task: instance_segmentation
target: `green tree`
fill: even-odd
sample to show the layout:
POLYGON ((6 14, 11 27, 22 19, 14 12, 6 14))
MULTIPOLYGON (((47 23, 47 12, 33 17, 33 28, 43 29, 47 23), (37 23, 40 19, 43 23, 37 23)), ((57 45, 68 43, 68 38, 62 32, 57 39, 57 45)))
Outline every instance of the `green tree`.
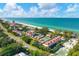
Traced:
POLYGON ((22 47, 18 44, 17 43, 13 43, 11 44, 6 47, 2 48, 2 50, 0 50, 0 56, 10 56, 14 55, 19 52, 22 51, 22 47))
POLYGON ((30 44, 32 40, 33 39, 27 36, 22 36, 22 41, 23 39, 26 43, 30 44))
POLYGON ((79 42, 72 48, 74 49, 70 49, 68 55, 69 56, 79 56, 79 42))
POLYGON ((39 33, 45 34, 46 35, 47 34, 49 30, 48 27, 43 27, 43 28, 39 30, 39 33))
POLYGON ((30 29, 26 26, 21 29, 24 31, 26 31, 30 29))

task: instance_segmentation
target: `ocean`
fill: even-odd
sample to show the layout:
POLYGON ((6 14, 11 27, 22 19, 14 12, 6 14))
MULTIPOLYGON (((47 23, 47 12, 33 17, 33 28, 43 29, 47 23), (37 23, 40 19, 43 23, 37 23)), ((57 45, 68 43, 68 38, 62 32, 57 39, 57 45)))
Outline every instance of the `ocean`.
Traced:
POLYGON ((42 27, 47 27, 51 29, 57 29, 64 30, 77 31, 79 32, 79 18, 5 18, 9 21, 13 21, 23 23, 32 25, 42 27))

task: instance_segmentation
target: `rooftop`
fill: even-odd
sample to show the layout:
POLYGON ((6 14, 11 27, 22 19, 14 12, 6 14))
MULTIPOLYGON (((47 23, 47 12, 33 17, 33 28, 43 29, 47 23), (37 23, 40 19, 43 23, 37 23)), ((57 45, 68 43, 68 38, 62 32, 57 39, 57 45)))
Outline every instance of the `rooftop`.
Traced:
POLYGON ((55 43, 61 40, 61 36, 58 36, 54 38, 53 39, 48 41, 42 44, 45 46, 50 46, 50 45, 55 43))
POLYGON ((26 53, 21 52, 15 55, 16 56, 29 56, 25 54, 26 53))
POLYGON ((43 38, 39 41, 44 41, 45 42, 51 39, 51 38, 46 36, 46 37, 43 38))

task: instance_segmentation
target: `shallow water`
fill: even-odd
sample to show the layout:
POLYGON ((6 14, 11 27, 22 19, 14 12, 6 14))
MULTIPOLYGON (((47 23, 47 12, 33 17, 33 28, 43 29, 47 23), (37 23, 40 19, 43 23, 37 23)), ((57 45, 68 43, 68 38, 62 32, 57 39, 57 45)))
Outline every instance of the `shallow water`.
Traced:
POLYGON ((34 26, 47 27, 53 29, 57 28, 56 29, 68 30, 79 31, 79 18, 7 18, 7 20, 11 21, 15 20, 14 21, 22 23, 34 25, 34 26))

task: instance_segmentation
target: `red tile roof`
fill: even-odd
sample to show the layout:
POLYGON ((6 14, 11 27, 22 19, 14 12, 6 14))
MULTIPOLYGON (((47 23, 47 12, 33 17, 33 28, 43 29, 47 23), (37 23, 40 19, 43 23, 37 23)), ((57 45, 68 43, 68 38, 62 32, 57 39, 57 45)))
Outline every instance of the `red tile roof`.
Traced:
POLYGON ((56 37, 51 40, 44 43, 42 44, 45 46, 50 46, 52 44, 56 43, 61 40, 61 36, 58 36, 56 37))
POLYGON ((15 26, 17 24, 15 23, 10 23, 10 26, 15 26))

